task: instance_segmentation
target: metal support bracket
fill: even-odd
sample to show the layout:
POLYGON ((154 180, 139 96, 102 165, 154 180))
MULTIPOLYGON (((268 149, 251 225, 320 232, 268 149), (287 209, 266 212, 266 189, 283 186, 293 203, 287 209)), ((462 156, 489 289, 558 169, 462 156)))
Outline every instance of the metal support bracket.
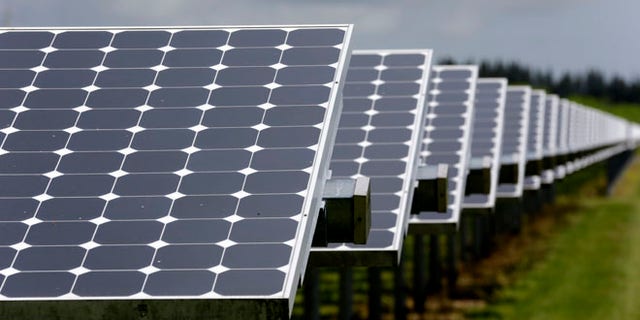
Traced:
POLYGON ((416 179, 417 185, 414 191, 414 195, 412 201, 411 213, 416 214, 423 212, 446 212, 448 201, 448 164, 439 164, 436 166, 419 166, 417 172, 416 179))
POLYGON ((491 186, 491 157, 479 157, 470 159, 469 171, 467 178, 465 193, 466 195, 473 194, 489 194, 491 186))
POLYGON ((513 184, 518 183, 519 173, 518 154, 511 154, 513 155, 503 156, 501 160, 501 164, 499 176, 499 183, 506 183, 513 184))
POLYGON ((525 172, 525 176, 539 176, 541 173, 543 169, 543 161, 542 159, 539 159, 535 160, 531 160, 526 163, 525 172))
POLYGON ((326 181, 323 196, 325 204, 319 215, 312 246, 326 246, 330 243, 343 243, 366 244, 371 226, 370 185, 370 179, 367 177, 361 177, 354 179, 330 179, 326 181))

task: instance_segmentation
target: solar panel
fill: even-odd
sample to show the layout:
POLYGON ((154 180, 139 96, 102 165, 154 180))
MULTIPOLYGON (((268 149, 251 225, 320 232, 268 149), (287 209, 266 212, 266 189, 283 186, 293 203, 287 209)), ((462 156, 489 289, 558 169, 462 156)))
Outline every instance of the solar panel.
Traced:
POLYGON ((569 115, 570 123, 568 140, 569 138, 569 147, 572 152, 571 171, 576 171, 580 169, 580 153, 583 149, 584 138, 583 129, 584 124, 583 121, 583 115, 581 107, 577 103, 571 102, 570 107, 569 115))
POLYGON ((556 145, 557 155, 557 163, 555 173, 555 179, 560 179, 564 178, 567 173, 566 170, 566 166, 567 158, 569 151, 567 143, 568 125, 569 125, 568 118, 569 106, 569 101, 565 99, 560 99, 558 110, 557 135, 557 141, 556 145))
POLYGON ((576 171, 584 168, 587 164, 587 154, 591 146, 591 140, 589 126, 590 109, 578 103, 574 103, 572 104, 570 141, 575 154, 575 159, 573 163, 576 171))
POLYGON ((165 299, 210 298, 216 300, 238 299, 245 306, 267 300, 278 300, 272 311, 290 308, 310 246, 310 237, 318 211, 340 108, 334 103, 339 92, 351 29, 349 25, 327 26, 286 26, 244 27, 0 30, 0 107, 5 123, 0 134, 0 300, 165 299))
POLYGON ((334 266, 343 262, 349 265, 391 265, 397 263, 406 230, 413 192, 419 152, 426 112, 426 93, 432 54, 431 50, 364 50, 353 52, 343 93, 344 106, 331 162, 332 177, 356 178, 361 175, 371 178, 371 229, 366 245, 346 244, 332 244, 326 248, 313 248, 310 263, 314 265, 326 264, 334 266))
POLYGON ((492 208, 494 205, 500 165, 500 158, 502 142, 502 137, 503 117, 506 99, 507 79, 495 78, 478 78, 476 87, 473 125, 470 149, 471 151, 472 162, 479 162, 484 158, 488 158, 491 164, 490 171, 490 184, 489 193, 485 194, 481 193, 473 193, 465 196, 464 201, 464 208, 492 208))
POLYGON ((525 174, 527 134, 528 130, 531 88, 527 86, 508 86, 507 91, 503 132, 501 163, 501 171, 497 193, 497 198, 516 198, 521 197, 523 189, 523 183, 525 174))
POLYGON ((567 174, 571 174, 577 170, 574 162, 576 158, 578 152, 577 147, 576 135, 575 133, 578 123, 576 116, 575 109, 575 103, 569 100, 566 105, 567 111, 567 130, 566 137, 567 141, 566 144, 568 152, 567 157, 567 161, 565 165, 565 169, 567 174))
POLYGON ((543 164, 543 168, 544 170, 541 177, 541 182, 544 184, 551 184, 554 179, 554 167, 555 163, 554 158, 557 154, 557 146, 556 148, 557 140, 558 114, 559 96, 552 94, 546 96, 544 117, 543 152, 544 157, 543 164))
POLYGON ((523 188, 526 190, 536 190, 540 188, 541 182, 542 160, 544 155, 543 150, 544 125, 545 115, 546 93, 542 90, 532 90, 529 111, 529 127, 527 137, 527 162, 525 174, 525 178, 523 188))
POLYGON ((630 134, 630 140, 631 140, 630 144, 631 148, 637 148, 640 143, 640 125, 636 124, 631 124, 630 134))
POLYGON ((448 204, 446 213, 432 212, 422 212, 412 216, 410 220, 409 231, 418 233, 427 232, 452 231, 456 229, 459 221, 462 200, 464 193, 470 155, 469 143, 471 135, 475 94, 478 71, 477 66, 447 66, 443 65, 433 67, 430 81, 428 103, 429 108, 421 155, 426 165, 448 164, 448 204))

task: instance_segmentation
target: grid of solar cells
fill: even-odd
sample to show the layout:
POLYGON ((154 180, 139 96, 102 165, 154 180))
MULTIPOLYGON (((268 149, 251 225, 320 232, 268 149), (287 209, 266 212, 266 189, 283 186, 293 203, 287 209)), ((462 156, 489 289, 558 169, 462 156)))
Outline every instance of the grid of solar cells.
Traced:
POLYGON ((500 158, 502 142, 502 136, 503 116, 506 97, 507 79, 478 78, 475 97, 473 127, 471 141, 471 158, 478 158, 488 157, 491 161, 491 173, 490 190, 489 194, 472 194, 465 196, 464 203, 464 208, 490 208, 494 206, 496 189, 497 187, 500 164, 500 158))
MULTIPOLYGON (((527 161, 532 161, 541 160, 543 157, 544 122, 546 98, 546 92, 542 90, 532 90, 530 103, 529 116, 529 128, 527 136, 527 161)), ((540 188, 541 180, 540 175, 525 176, 524 188, 528 190, 536 190, 540 188)))
POLYGON ((504 119, 502 147, 501 165, 507 165, 518 164, 518 172, 517 183, 499 183, 497 191, 497 197, 501 198, 518 197, 522 196, 526 159, 526 148, 529 118, 529 113, 531 94, 531 88, 527 86, 509 86, 507 89, 507 94, 504 119))
MULTIPOLYGON (((569 152, 567 144, 568 125, 568 121, 569 101, 565 99, 560 99, 558 107, 557 127, 556 144, 556 155, 562 157, 566 156, 569 152)), ((555 178, 562 179, 566 174, 566 166, 563 162, 556 165, 556 173, 555 178)))
MULTIPOLYGON (((571 130, 569 136, 570 141, 573 152, 581 152, 587 150, 589 141, 587 111, 585 107, 576 103, 572 103, 570 116, 571 120, 571 130)), ((573 163, 574 170, 579 170, 583 168, 585 164, 585 158, 581 155, 577 155, 573 163)))
POLYGON ((541 90, 533 90, 531 93, 531 97, 529 113, 529 126, 527 144, 527 160, 538 160, 542 158, 543 154, 543 144, 545 111, 546 93, 541 90))
POLYGON ((428 104, 429 108, 427 118, 426 130, 421 153, 426 165, 435 166, 439 164, 448 164, 448 203, 446 213, 430 212, 422 212, 410 218, 410 228, 420 233, 422 228, 428 232, 434 229, 456 228, 459 221, 462 200, 465 188, 466 178, 470 156, 470 139, 472 127, 475 94, 478 71, 477 66, 443 66, 434 66, 432 71, 429 88, 428 104))
POLYGON ((25 299, 98 299, 176 297, 223 298, 244 297, 291 299, 307 256, 312 224, 306 216, 315 216, 321 192, 318 180, 328 168, 328 138, 337 127, 338 108, 332 107, 338 92, 351 26, 317 26, 161 29, 0 30, 0 112, 2 119, 0 165, 0 296, 2 300, 25 299))
POLYGON ((587 128, 586 111, 584 107, 575 103, 571 103, 571 122, 569 138, 572 149, 576 152, 582 151, 586 149, 587 141, 588 137, 587 128))
MULTIPOLYGON (((551 158, 557 155, 556 139, 557 135, 558 113, 559 97, 556 95, 550 94, 552 95, 547 95, 545 103, 543 146, 543 153, 545 158, 551 158)), ((549 169, 544 171, 542 175, 542 183, 548 184, 553 182, 554 178, 554 171, 549 169)))
POLYGON ((545 103, 544 123, 543 148, 543 152, 544 156, 556 156, 556 146, 557 142, 556 138, 557 134, 559 96, 552 94, 546 96, 545 103))
MULTIPOLYGON (((585 107, 588 113, 587 126, 588 124, 588 148, 595 148, 599 146, 599 136, 598 131, 594 128, 598 128, 598 123, 607 121, 602 115, 602 113, 596 110, 589 107, 585 107)), ((627 128, 630 129, 629 125, 627 128)))
POLYGON ((426 113, 426 95, 431 59, 431 50, 356 50, 352 55, 343 92, 343 109, 331 163, 332 176, 354 178, 360 176, 369 177, 371 182, 371 230, 366 245, 344 244, 332 245, 328 248, 313 248, 313 251, 329 253, 361 251, 374 252, 380 250, 398 252, 401 248, 406 229, 414 186, 414 179, 426 113))
POLYGON ((569 101, 565 99, 560 100, 558 117, 557 144, 558 154, 567 154, 569 151, 567 140, 569 125, 569 101))

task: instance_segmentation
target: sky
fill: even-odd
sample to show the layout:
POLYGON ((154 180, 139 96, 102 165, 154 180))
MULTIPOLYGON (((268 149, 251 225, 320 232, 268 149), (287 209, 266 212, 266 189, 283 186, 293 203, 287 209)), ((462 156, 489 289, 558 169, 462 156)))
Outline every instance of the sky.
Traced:
POLYGON ((640 78, 640 43, 638 35, 640 24, 637 14, 640 10, 640 1, 619 0, 342 0, 84 0, 0 0, 0 26, 10 27, 85 26, 149 26, 288 24, 312 24, 355 23, 352 49, 432 48, 437 58, 452 56, 459 60, 500 59, 517 61, 540 69, 549 70, 558 75, 566 71, 583 72, 591 68, 599 69, 609 76, 617 74, 630 79, 640 78))

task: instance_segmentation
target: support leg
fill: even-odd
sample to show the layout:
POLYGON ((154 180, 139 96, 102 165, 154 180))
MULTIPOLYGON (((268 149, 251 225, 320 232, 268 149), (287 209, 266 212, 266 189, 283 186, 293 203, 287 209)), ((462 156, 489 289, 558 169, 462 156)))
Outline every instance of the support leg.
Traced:
POLYGON ((340 276, 339 313, 339 319, 346 320, 350 319, 352 315, 353 297, 353 269, 349 267, 344 267, 340 269, 340 276))
POLYGON ((618 180, 622 173, 627 167, 630 163, 633 158, 634 152, 633 150, 628 150, 615 155, 607 160, 607 195, 610 195, 618 180))
POLYGON ((416 312, 420 314, 424 313, 425 309, 424 306, 426 298, 425 285, 425 276, 424 253, 424 240, 422 235, 414 235, 414 257, 413 273, 414 277, 413 284, 413 298, 416 312))
POLYGON ((454 293, 456 289, 458 274, 457 264, 458 262, 457 238, 457 234, 448 234, 446 239, 447 243, 447 279, 448 291, 450 295, 454 293))
POLYGON ((403 320, 402 319, 407 319, 406 304, 405 286, 404 279, 404 266, 402 259, 398 265, 394 270, 394 282, 395 300, 394 311, 395 319, 403 320))
POLYGON ((434 293, 440 291, 441 287, 442 270, 441 269, 440 254, 439 239, 438 235, 430 235, 429 244, 429 270, 429 275, 427 287, 429 293, 434 293))
POLYGON ((381 295, 382 297, 381 276, 381 269, 377 267, 372 267, 368 269, 369 292, 368 295, 368 308, 369 312, 368 319, 373 320, 380 320, 382 316, 381 295))
POLYGON ((319 292, 319 270, 314 268, 307 269, 303 287, 304 297, 304 318, 312 320, 320 320, 319 307, 320 303, 319 292))
POLYGON ((473 260, 478 260, 484 256, 485 236, 484 224, 485 216, 483 215, 476 215, 473 219, 473 260))

